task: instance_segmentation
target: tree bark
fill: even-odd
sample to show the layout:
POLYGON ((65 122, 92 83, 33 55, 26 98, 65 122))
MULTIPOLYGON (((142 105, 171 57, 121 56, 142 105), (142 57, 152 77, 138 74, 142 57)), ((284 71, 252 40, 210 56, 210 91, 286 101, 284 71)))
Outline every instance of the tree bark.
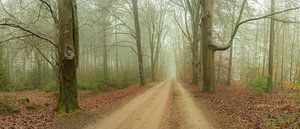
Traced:
MULTIPOLYGON (((275 22, 273 18, 271 18, 270 23, 270 37, 269 56, 268 73, 268 91, 271 91, 273 87, 272 85, 273 81, 273 57, 274 49, 275 33, 275 22)), ((275 11, 275 0, 271 0, 271 13, 272 15, 275 11)))
POLYGON ((198 46, 199 46, 197 41, 196 43, 192 43, 192 85, 198 85, 198 70, 199 70, 197 66, 198 64, 198 53, 199 55, 198 46))
POLYGON ((214 56, 215 50, 206 45, 204 46, 203 55, 203 89, 205 92, 214 93, 215 91, 215 71, 214 56))
POLYGON ((141 40, 141 36, 139 20, 138 5, 137 7, 138 1, 139 0, 132 0, 133 6, 134 23, 135 27, 135 33, 136 33, 135 37, 137 46, 138 58, 139 71, 140 79, 140 86, 142 86, 146 84, 144 75, 143 60, 143 56, 141 40))
MULTIPOLYGON (((290 55, 291 60, 290 65, 290 70, 289 79, 291 83, 292 81, 293 70, 294 64, 294 48, 295 50, 294 46, 295 48, 296 39, 296 35, 298 31, 297 30, 297 25, 295 24, 294 26, 296 29, 295 28, 294 33, 292 41, 291 56, 290 55)), ((296 15, 295 18, 296 19, 297 19, 296 15)), ((295 75, 294 76, 295 78, 295 75)))
POLYGON ((77 11, 76 0, 58 0, 59 23, 59 31, 60 35, 59 46, 59 93, 56 110, 60 112, 65 112, 67 113, 72 112, 79 108, 77 97, 77 76, 78 56, 79 49, 78 48, 79 39, 78 28, 78 22, 77 11))
MULTIPOLYGON (((230 50, 229 61, 228 74, 227 78, 228 76, 227 81, 227 85, 231 85, 232 74, 232 70, 233 58, 233 47, 231 47, 230 50)), ((231 28, 232 26, 231 30, 233 33, 235 25, 235 5, 232 5, 234 6, 233 8, 232 21, 232 25, 231 28)))
MULTIPOLYGON (((105 86, 107 85, 109 77, 107 76, 109 76, 108 73, 108 56, 107 47, 103 47, 103 82, 105 86)), ((107 46, 107 40, 106 25, 106 20, 104 20, 104 24, 102 26, 102 40, 103 46, 107 46)))
POLYGON ((35 77, 36 75, 35 88, 36 88, 40 87, 42 83, 42 67, 41 69, 42 64, 41 60, 37 51, 35 50, 34 49, 35 57, 35 62, 36 60, 35 64, 38 66, 36 66, 36 70, 35 77))
POLYGON ((192 52, 192 84, 194 85, 198 85, 199 76, 198 76, 200 71, 199 68, 200 62, 199 64, 200 60, 201 53, 199 53, 199 42, 200 38, 199 32, 200 28, 199 26, 201 19, 201 4, 199 0, 191 0, 189 3, 189 0, 187 1, 188 5, 188 8, 191 15, 192 36, 191 48, 192 52))
POLYGON ((116 43, 114 44, 116 45, 115 48, 115 59, 116 63, 115 61, 116 67, 116 72, 118 75, 119 71, 119 57, 118 42, 118 31, 119 27, 117 25, 117 29, 114 31, 116 31, 115 38, 116 43))
POLYGON ((240 12, 234 31, 228 44, 227 44, 223 46, 219 46, 213 43, 213 34, 212 36, 213 30, 213 16, 214 4, 214 0, 202 0, 202 11, 203 17, 202 15, 201 31, 202 29, 203 48, 202 52, 203 58, 203 88, 204 92, 214 93, 215 91, 215 70, 214 55, 215 51, 220 50, 226 50, 232 46, 233 40, 235 36, 238 29, 239 25, 241 25, 240 20, 241 20, 243 11, 247 1, 243 0, 242 6, 240 12))
POLYGON ((207 1, 209 0, 203 0, 203 5, 202 7, 203 11, 202 22, 201 29, 202 27, 203 49, 202 53, 203 57, 203 90, 206 92, 214 93, 215 91, 215 70, 214 57, 215 49, 208 44, 212 44, 212 26, 213 6, 214 2, 213 0, 207 1))

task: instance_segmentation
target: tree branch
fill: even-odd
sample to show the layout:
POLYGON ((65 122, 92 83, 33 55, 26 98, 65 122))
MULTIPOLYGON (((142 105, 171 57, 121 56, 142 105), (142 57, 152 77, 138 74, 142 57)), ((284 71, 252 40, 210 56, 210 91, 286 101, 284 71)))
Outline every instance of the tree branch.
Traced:
POLYGON ((92 48, 87 52, 89 52, 93 50, 98 48, 111 47, 121 47, 130 48, 137 56, 137 51, 131 46, 125 45, 121 45, 116 44, 112 45, 100 46, 92 48))
POLYGON ((0 45, 1 45, 6 42, 8 42, 12 40, 23 38, 33 36, 32 34, 27 34, 29 35, 24 35, 16 37, 11 38, 6 40, 0 41, 0 45))
POLYGON ((41 2, 46 5, 49 10, 50 13, 54 21, 57 28, 59 28, 58 25, 59 22, 57 16, 56 17, 55 13, 50 4, 43 0, 38 0, 41 2))
POLYGON ((277 12, 270 14, 255 18, 248 19, 244 21, 237 23, 231 36, 231 38, 229 42, 227 42, 229 43, 223 46, 218 46, 214 44, 209 44, 211 45, 216 48, 214 49, 217 50, 226 50, 232 46, 233 42, 234 39, 240 26, 244 24, 249 22, 258 20, 266 18, 269 18, 274 15, 280 14, 286 12, 300 9, 300 7, 294 7, 296 8, 292 8, 277 12))
POLYGON ((1 23, 0 22, 0 26, 9 26, 7 27, 17 28, 21 30, 31 34, 36 37, 46 41, 53 45, 54 47, 59 48, 54 42, 47 38, 39 35, 40 34, 37 34, 27 29, 25 29, 25 28, 15 24, 1 23))

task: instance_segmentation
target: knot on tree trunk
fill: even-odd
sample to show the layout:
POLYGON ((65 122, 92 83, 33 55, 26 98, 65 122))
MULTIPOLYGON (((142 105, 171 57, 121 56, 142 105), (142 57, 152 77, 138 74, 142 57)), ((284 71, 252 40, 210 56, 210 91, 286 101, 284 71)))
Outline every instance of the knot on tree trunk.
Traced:
POLYGON ((64 58, 67 60, 73 60, 75 56, 75 53, 73 47, 69 45, 67 45, 64 55, 64 58))

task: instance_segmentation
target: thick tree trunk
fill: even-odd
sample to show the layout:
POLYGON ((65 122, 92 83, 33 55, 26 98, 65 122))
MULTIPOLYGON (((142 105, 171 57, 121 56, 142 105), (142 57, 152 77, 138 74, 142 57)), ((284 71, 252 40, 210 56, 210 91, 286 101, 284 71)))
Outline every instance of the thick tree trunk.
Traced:
POLYGON ((76 70, 77 72, 78 54, 78 22, 77 13, 76 0, 58 0, 59 20, 59 32, 60 32, 59 51, 59 93, 56 110, 60 112, 65 112, 67 113, 72 112, 79 108, 77 97, 77 77, 76 70))
POLYGON ((141 41, 141 36, 139 20, 138 7, 137 5, 138 1, 139 0, 132 0, 133 6, 134 23, 135 25, 135 35, 136 33, 135 37, 137 46, 138 58, 139 71, 140 79, 140 85, 142 86, 146 84, 144 75, 143 60, 143 55, 141 41))
POLYGON ((203 57, 203 88, 204 92, 214 93, 215 91, 215 70, 214 57, 215 49, 209 45, 213 43, 212 40, 212 26, 213 6, 213 0, 209 1, 205 0, 203 0, 203 10, 204 14, 202 17, 202 22, 201 29, 202 27, 203 49, 202 53, 203 57))
POLYGON ((213 43, 213 34, 212 36, 213 31, 213 16, 214 4, 214 0, 202 0, 202 15, 203 13, 201 27, 202 30, 203 48, 202 52, 203 56, 203 86, 204 92, 208 92, 213 93, 215 92, 215 72, 214 55, 215 51, 220 50, 226 50, 232 46, 234 38, 238 29, 238 23, 240 23, 242 16, 243 11, 246 4, 247 0, 243 0, 242 6, 240 12, 237 22, 236 26, 229 42, 229 43, 224 46, 219 46, 213 43))
POLYGON ((215 83, 216 85, 215 78, 215 71, 214 56, 215 50, 206 45, 204 46, 203 55, 203 89, 205 92, 214 93, 215 91, 215 83))

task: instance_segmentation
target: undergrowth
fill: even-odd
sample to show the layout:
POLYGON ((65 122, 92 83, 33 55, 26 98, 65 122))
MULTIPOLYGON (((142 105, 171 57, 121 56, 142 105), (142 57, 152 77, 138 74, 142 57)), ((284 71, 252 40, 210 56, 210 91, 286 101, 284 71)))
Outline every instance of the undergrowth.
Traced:
POLYGON ((266 127, 270 128, 271 129, 277 129, 279 127, 283 127, 289 129, 299 129, 300 127, 300 121, 299 119, 300 113, 296 112, 291 112, 289 113, 283 114, 279 114, 273 117, 266 119, 265 120, 266 127))
POLYGON ((3 99, 0 99, 0 114, 4 114, 15 113, 19 113, 20 111, 20 109, 19 109, 14 106, 15 102, 15 99, 11 97, 6 97, 8 96, 4 97, 3 99))
POLYGON ((248 81, 247 85, 248 89, 255 93, 259 95, 262 95, 268 91, 268 85, 267 78, 263 76, 259 75, 256 76, 248 81))

